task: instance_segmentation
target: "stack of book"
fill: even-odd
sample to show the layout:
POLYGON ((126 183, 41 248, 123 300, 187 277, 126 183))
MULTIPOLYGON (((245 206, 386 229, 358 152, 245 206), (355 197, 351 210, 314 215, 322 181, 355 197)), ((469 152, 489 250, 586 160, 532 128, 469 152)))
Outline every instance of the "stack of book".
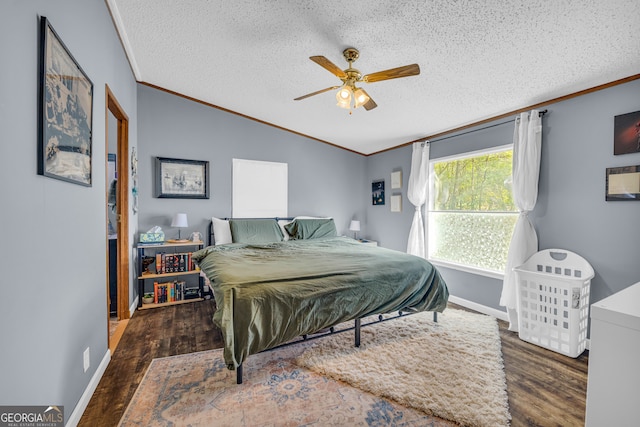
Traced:
MULTIPOLYGON (((171 282, 164 282, 162 283, 154 282, 154 303, 162 303, 179 301, 187 299, 195 298, 192 296, 193 292, 191 288, 186 288, 186 281, 173 281, 171 282)), ((197 292, 197 296, 199 296, 199 292, 197 292)))
POLYGON ((193 271, 198 269, 192 259, 192 252, 187 252, 185 253, 157 253, 155 262, 156 272, 157 274, 161 274, 193 271))

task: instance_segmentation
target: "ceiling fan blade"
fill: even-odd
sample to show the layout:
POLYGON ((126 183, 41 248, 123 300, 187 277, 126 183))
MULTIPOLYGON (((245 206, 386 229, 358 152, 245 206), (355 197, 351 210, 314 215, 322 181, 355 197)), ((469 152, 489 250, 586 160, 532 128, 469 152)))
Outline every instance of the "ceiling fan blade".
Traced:
POLYGON ((324 56, 311 56, 310 59, 329 71, 333 74, 337 76, 338 78, 342 79, 347 77, 346 73, 336 65, 324 56))
POLYGON ((371 97, 368 102, 363 105, 364 108, 368 111, 373 109, 377 107, 377 104, 373 100, 371 97))
POLYGON ((392 79, 412 76, 420 74, 420 69, 418 64, 412 64, 410 65, 404 66, 382 71, 377 72, 366 75, 362 77, 362 80, 369 83, 392 79))
POLYGON ((294 99, 295 101, 304 99, 318 94, 326 92, 332 90, 337 89, 342 86, 332 86, 334 87, 330 87, 311 93, 310 93, 294 99))

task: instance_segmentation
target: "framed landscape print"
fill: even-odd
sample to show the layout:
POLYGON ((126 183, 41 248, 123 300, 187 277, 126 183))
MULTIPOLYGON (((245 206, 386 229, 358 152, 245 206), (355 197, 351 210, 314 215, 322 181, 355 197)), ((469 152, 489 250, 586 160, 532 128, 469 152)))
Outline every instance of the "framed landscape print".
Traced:
POLYGON ((92 186, 92 110, 93 84, 78 64, 56 33, 46 17, 42 17, 40 25, 39 88, 38 161, 38 174, 86 186, 92 186))
POLYGON ((156 157, 155 166, 155 195, 159 198, 184 198, 209 199, 209 161, 203 161, 156 157))

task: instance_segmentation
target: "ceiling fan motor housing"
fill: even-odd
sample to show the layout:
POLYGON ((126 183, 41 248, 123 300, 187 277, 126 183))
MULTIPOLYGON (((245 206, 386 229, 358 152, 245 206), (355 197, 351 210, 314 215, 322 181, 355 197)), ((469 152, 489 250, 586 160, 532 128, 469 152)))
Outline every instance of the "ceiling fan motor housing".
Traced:
POLYGON ((343 51, 343 55, 346 60, 350 63, 354 62, 355 61, 359 58, 359 51, 355 48, 348 48, 343 51))

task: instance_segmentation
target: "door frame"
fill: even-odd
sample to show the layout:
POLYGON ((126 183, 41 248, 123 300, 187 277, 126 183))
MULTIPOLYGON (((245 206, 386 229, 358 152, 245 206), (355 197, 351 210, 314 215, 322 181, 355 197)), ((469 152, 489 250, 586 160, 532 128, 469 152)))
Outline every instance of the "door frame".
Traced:
MULTIPOLYGON (((116 193, 117 237, 117 316, 118 320, 130 319, 129 302, 130 280, 129 219, 129 164, 128 117, 107 84, 105 84, 105 97, 106 101, 105 118, 105 166, 108 158, 109 124, 109 111, 117 120, 117 146, 116 155, 117 189, 116 193)), ((106 294, 107 298, 107 324, 109 324, 109 300, 108 235, 105 240, 107 245, 106 294)), ((105 209, 107 209, 107 204, 105 199, 105 209)), ((108 234, 108 227, 104 230, 108 234)))

